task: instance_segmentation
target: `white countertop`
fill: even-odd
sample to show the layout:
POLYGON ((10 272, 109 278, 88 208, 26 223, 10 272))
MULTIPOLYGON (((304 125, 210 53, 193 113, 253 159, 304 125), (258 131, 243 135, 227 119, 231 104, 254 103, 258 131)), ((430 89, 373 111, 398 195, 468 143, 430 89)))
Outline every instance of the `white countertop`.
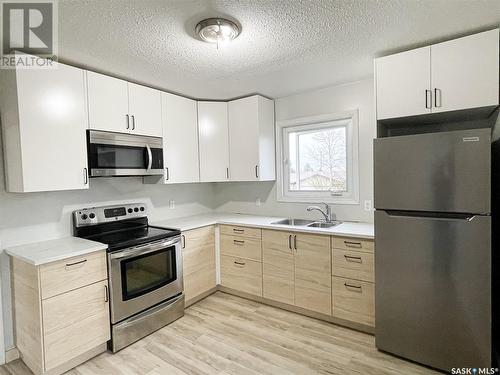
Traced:
POLYGON ((64 238, 26 244, 8 248, 5 249, 6 253, 36 266, 73 257, 83 255, 97 251, 106 249, 108 245, 97 242, 76 237, 68 237, 64 238))
POLYGON ((241 225, 253 227, 302 232, 354 237, 372 239, 374 238, 374 225, 370 223, 344 222, 342 224, 329 228, 315 228, 303 226, 275 225, 270 223, 286 218, 282 217, 275 217, 259 216, 239 214, 211 213, 152 222, 151 225, 168 228, 174 228, 185 231, 210 225, 218 224, 241 225))

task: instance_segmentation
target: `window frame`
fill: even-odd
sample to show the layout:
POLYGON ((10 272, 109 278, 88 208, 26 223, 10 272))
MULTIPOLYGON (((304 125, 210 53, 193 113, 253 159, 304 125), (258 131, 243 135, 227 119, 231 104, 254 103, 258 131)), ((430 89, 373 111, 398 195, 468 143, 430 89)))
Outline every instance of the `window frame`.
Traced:
POLYGON ((291 119, 276 122, 276 135, 277 145, 276 149, 277 171, 277 201, 282 202, 307 203, 316 203, 320 201, 332 204, 343 204, 354 205, 359 204, 359 132, 358 109, 350 111, 291 119), (347 134, 346 144, 347 164, 347 183, 348 189, 345 193, 325 191, 289 191, 288 134, 293 131, 308 130, 314 131, 323 128, 330 128, 332 124, 323 124, 329 122, 340 122, 338 126, 345 125, 347 134))

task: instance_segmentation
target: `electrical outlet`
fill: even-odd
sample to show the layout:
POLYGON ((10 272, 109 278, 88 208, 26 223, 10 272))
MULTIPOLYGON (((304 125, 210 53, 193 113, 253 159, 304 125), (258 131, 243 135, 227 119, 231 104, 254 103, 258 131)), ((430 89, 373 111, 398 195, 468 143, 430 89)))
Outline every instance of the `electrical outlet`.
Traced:
POLYGON ((171 209, 175 209, 175 202, 174 200, 170 200, 169 203, 169 208, 171 209))
POLYGON ((372 211, 372 201, 370 200, 365 200, 364 203, 364 207, 365 211, 372 211))
POLYGON ((255 203, 256 205, 257 206, 261 206, 261 199, 259 198, 257 198, 255 203))

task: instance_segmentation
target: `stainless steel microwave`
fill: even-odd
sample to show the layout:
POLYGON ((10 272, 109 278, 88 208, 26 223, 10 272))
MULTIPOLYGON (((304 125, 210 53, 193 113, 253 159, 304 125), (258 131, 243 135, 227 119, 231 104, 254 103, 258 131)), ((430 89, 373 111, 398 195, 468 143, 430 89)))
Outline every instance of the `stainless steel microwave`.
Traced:
POLYGON ((163 175, 163 142, 162 138, 110 132, 91 130, 87 130, 88 154, 88 162, 91 177, 120 176, 138 176, 163 175))

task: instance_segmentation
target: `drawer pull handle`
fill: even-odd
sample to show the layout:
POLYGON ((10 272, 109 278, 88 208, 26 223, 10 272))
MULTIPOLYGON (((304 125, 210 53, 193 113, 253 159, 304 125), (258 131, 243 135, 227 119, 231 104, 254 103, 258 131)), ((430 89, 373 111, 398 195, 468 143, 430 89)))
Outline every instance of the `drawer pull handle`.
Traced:
POLYGON ((345 255, 344 256, 347 262, 362 263, 362 258, 357 256, 353 256, 345 255))
POLYGON ((67 262, 66 267, 69 267, 85 263, 86 261, 87 263, 87 259, 86 259, 72 263, 68 263, 67 262))
POLYGON ((104 298, 104 302, 108 302, 109 300, 108 287, 106 284, 104 287, 105 294, 104 298))
POLYGON ((233 232, 240 233, 244 233, 244 229, 233 228, 233 232))
POLYGON ((243 240, 233 240, 234 244, 241 245, 242 245, 246 242, 243 240))
POLYGON ((344 241, 344 244, 348 247, 358 248, 362 248, 362 246, 361 242, 344 241))
POLYGON ((344 283, 344 286, 348 289, 353 289, 357 291, 358 292, 362 293, 362 288, 361 286, 351 285, 353 284, 344 283))
POLYGON ((240 266, 245 266, 245 262, 242 262, 234 261, 234 264, 240 266))
POLYGON ((186 240, 185 235, 181 235, 181 248, 184 249, 185 249, 186 245, 186 240))

